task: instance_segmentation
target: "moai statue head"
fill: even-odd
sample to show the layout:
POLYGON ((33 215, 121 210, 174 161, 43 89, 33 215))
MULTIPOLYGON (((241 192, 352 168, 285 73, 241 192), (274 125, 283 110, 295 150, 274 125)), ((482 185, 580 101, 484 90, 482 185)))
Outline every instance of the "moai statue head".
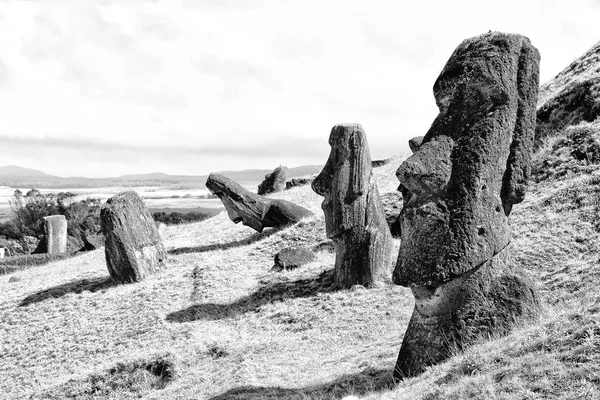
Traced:
POLYGON ((454 52, 434 85, 434 93, 440 112, 416 152, 398 167, 397 175, 407 195, 404 201, 401 250, 394 276, 396 283, 408 286, 436 286, 481 265, 507 246, 510 240, 508 217, 513 205, 524 199, 526 181, 530 172, 530 153, 532 148, 538 83, 539 54, 526 37, 495 32, 464 41, 454 52))
POLYGON ((261 233, 265 227, 273 227, 278 228, 295 223, 308 216, 312 215, 312 212, 302 207, 291 202, 280 199, 274 199, 258 195, 249 191, 234 181, 218 173, 211 173, 206 182, 206 186, 211 192, 219 197, 223 204, 227 212, 230 219, 235 223, 241 222, 245 225, 250 227, 261 233))
POLYGON ((329 143, 331 147, 331 153, 322 171, 312 183, 312 187, 315 192, 325 198, 322 204, 325 217, 327 237, 334 239, 350 232, 364 230, 366 223, 364 216, 367 211, 367 194, 373 184, 371 160, 369 149, 363 129, 360 124, 334 125, 329 138, 329 143))
POLYGON ((539 53, 525 36, 491 32, 462 42, 452 55, 434 85, 434 95, 440 111, 419 146, 413 146, 414 154, 402 163, 397 172, 404 200, 401 216, 401 247, 393 278, 395 283, 411 288, 415 299, 415 309, 404 338, 395 372, 396 378, 421 372, 426 366, 446 358, 448 343, 467 344, 478 335, 501 331, 536 305, 537 299, 529 283, 511 268, 506 251, 502 252, 510 243, 508 218, 513 205, 523 200, 530 169, 530 156, 533 144, 538 84, 539 53))
POLYGON ((329 139, 331 152, 326 164, 312 184, 313 191, 325 198, 321 206, 325 215, 326 233, 336 244, 336 259, 335 279, 337 286, 346 287, 354 284, 369 285, 375 282, 390 281, 390 270, 389 255, 391 251, 391 235, 387 226, 377 187, 373 179, 371 158, 365 134, 360 124, 337 125, 332 129, 329 139))

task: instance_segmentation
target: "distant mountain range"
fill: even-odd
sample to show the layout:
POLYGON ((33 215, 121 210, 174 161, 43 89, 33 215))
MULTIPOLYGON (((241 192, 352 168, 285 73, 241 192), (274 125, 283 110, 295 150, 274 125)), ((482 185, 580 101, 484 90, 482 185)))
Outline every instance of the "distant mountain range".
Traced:
MULTIPOLYGON (((203 188, 208 175, 171 175, 159 172, 143 174, 132 174, 116 177, 104 178, 64 177, 54 176, 38 170, 9 165, 0 167, 0 186, 27 188, 86 188, 120 186, 134 187, 145 186, 178 186, 182 188, 203 188)), ((265 175, 272 172, 272 170, 262 169, 250 169, 237 171, 218 171, 222 174, 243 185, 258 184, 263 180, 265 175)), ((322 169, 323 165, 306 165, 287 169, 289 170, 288 179, 317 173, 322 169)))

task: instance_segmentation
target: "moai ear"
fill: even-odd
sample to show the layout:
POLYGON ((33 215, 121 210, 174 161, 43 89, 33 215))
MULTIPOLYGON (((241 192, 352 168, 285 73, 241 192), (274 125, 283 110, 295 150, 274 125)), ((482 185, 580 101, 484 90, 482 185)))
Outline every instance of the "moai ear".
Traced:
POLYGON ((345 204, 350 204, 362 195, 366 195, 368 191, 369 180, 372 169, 369 150, 364 133, 360 127, 353 127, 348 143, 348 159, 350 168, 349 177, 348 188, 345 200, 345 204))
POLYGON ((531 155, 533 148, 536 112, 535 105, 537 101, 539 77, 539 71, 538 67, 540 56, 538 50, 532 46, 528 39, 523 38, 518 64, 517 82, 518 100, 517 114, 508 158, 501 191, 501 197, 505 214, 509 215, 513 205, 521 202, 525 196, 526 187, 531 171, 531 155))

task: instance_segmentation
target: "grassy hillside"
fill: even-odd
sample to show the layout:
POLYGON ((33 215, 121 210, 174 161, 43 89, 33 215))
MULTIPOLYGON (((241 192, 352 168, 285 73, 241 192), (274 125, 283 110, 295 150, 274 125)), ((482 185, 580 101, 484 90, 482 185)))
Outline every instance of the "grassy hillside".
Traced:
MULTIPOLYGON (((398 286, 332 291, 330 285, 334 255, 325 249, 319 253, 317 260, 298 271, 270 272, 275 252, 286 246, 297 244, 314 245, 326 240, 320 199, 307 185, 274 195, 298 203, 314 211, 317 215, 283 230, 266 230, 261 234, 229 221, 225 213, 192 225, 167 227, 163 234, 171 254, 166 270, 134 285, 114 285, 109 281, 102 251, 0 277, 0 370, 4 371, 0 386, 0 398, 13 399, 266 399, 339 399, 352 395, 367 399, 600 399, 600 308, 598 251, 600 246, 600 175, 588 170, 533 184, 524 203, 515 207, 512 215, 514 260, 535 277, 541 292, 544 310, 540 321, 517 329, 508 337, 492 338, 397 386, 391 384, 391 374, 413 306, 411 291, 398 286)), ((400 162, 399 158, 374 171, 382 194, 394 191, 397 184, 394 172, 400 162)))

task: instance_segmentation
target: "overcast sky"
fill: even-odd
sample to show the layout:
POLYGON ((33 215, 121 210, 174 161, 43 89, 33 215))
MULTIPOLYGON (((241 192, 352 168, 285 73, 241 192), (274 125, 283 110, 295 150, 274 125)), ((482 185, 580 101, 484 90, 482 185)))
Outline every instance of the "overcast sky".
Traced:
POLYGON ((541 81, 548 80, 600 40, 600 0, 551 1, 547 0, 378 1, 326 0, 311 1, 259 0, 138 0, 0 1, 0 166, 12 164, 39 169, 55 175, 101 177, 150 172, 197 175, 225 169, 272 168, 281 165, 324 164, 329 153, 327 139, 332 125, 343 122, 360 122, 366 130, 373 160, 408 151, 407 140, 426 132, 437 112, 432 92, 433 83, 453 50, 464 39, 492 30, 524 33, 541 52, 541 81))

